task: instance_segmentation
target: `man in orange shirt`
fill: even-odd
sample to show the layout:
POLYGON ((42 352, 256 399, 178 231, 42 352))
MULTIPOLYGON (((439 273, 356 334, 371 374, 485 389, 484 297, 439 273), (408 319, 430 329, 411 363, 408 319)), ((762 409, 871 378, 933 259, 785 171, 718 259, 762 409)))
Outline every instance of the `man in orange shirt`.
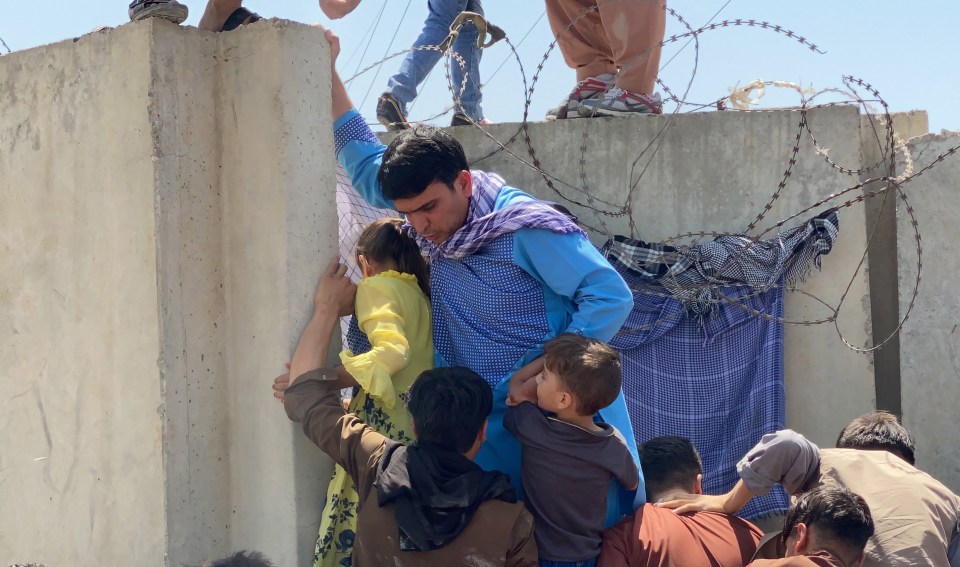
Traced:
POLYGON ((651 567, 673 565, 711 565, 721 567, 742 567, 750 561, 763 534, 757 527, 742 519, 724 513, 700 512, 689 514, 677 514, 670 510, 654 506, 655 502, 672 499, 674 495, 691 492, 702 494, 702 462, 690 440, 681 437, 665 436, 649 440, 640 447, 641 465, 646 481, 647 503, 627 518, 605 532, 598 565, 602 567, 651 567))

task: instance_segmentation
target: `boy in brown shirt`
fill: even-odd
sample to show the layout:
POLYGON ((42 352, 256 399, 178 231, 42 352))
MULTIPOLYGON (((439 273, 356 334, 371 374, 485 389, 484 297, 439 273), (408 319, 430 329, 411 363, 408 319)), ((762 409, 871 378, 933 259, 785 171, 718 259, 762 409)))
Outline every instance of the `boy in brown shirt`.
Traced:
POLYGON ((518 439, 522 448, 522 481, 526 503, 535 518, 535 535, 540 555, 540 565, 556 566, 570 564, 586 567, 594 565, 599 554, 607 507, 606 499, 611 480, 616 480, 628 490, 635 490, 640 482, 639 468, 620 433, 611 425, 594 423, 593 415, 613 402, 621 388, 621 368, 618 354, 603 342, 573 334, 563 334, 544 345, 544 371, 527 382, 513 381, 503 426, 518 439), (549 418, 544 411, 555 415, 549 418))

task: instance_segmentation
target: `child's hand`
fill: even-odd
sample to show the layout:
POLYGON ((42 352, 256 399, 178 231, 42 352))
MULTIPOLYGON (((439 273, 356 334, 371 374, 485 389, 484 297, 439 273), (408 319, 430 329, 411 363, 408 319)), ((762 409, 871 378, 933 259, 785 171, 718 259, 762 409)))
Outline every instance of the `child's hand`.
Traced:
POLYGON ((538 404, 537 391, 537 384, 536 375, 525 380, 517 379, 518 380, 511 379, 508 396, 506 402, 507 406, 514 406, 526 401, 538 404))

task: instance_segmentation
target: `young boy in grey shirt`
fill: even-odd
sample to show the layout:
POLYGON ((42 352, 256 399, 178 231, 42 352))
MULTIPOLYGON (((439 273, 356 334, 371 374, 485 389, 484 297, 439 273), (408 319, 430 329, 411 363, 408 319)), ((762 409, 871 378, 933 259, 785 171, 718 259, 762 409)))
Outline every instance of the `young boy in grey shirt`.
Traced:
POLYGON ((611 480, 616 479, 628 490, 637 489, 639 482, 639 469, 621 434, 611 425, 594 423, 593 414, 612 403, 619 393, 622 381, 619 355, 604 342, 572 334, 564 334, 544 344, 544 371, 531 380, 511 380, 504 427, 518 439, 522 448, 522 483, 528 507, 535 518, 535 536, 539 551, 540 565, 593 567, 600 551, 607 506, 606 500, 611 480))

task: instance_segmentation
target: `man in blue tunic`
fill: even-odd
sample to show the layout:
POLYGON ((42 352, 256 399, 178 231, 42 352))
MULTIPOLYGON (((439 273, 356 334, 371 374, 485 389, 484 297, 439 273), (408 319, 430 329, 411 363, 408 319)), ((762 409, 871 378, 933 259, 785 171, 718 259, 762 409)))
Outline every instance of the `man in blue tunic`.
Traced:
MULTIPOLYGON (((519 443, 501 426, 510 377, 516 373, 530 379, 542 371, 542 343, 562 333, 575 333, 609 342, 632 310, 632 294, 622 278, 600 254, 577 225, 555 209, 504 183, 498 175, 469 169, 462 146, 445 131, 423 126, 404 131, 388 147, 381 144, 355 109, 335 68, 331 79, 336 155, 360 195, 373 207, 393 209, 404 215, 423 251, 431 257, 431 298, 437 366, 465 366, 477 372, 494 388, 494 409, 489 421, 487 440, 475 461, 485 468, 504 471, 519 488, 519 443)), ((636 446, 622 394, 614 404, 600 413, 599 417, 619 430, 636 456, 636 446)), ((328 30, 333 62, 339 52, 339 40, 328 30)), ((639 495, 645 494, 641 475, 639 495)))

